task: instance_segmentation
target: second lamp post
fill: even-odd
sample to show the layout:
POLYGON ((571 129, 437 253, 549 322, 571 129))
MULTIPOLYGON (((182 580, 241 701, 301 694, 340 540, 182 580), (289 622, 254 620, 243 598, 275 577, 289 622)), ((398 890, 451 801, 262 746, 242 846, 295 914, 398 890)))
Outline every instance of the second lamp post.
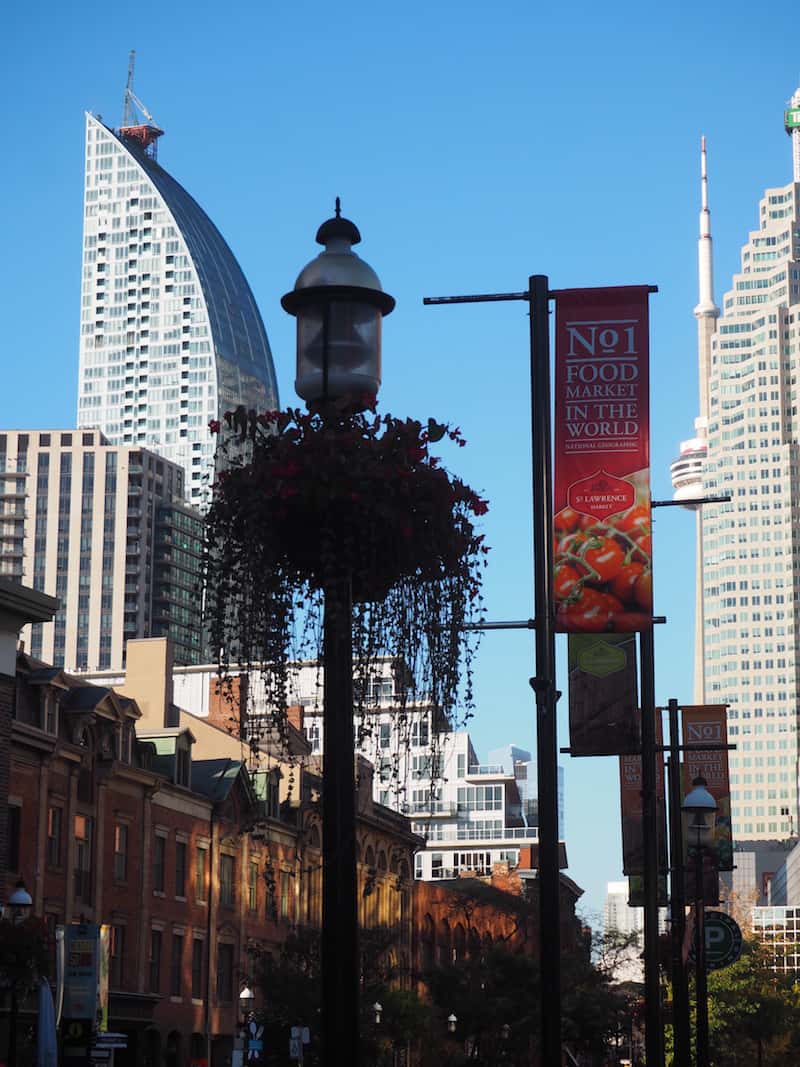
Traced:
POLYGON ((694 859, 695 905, 696 1019, 696 1067, 708 1067, 709 1056, 707 973, 704 916, 704 858, 710 854, 714 838, 714 827, 717 802, 706 787, 706 780, 699 776, 693 780, 693 788, 684 798, 682 810, 686 818, 689 850, 694 859))

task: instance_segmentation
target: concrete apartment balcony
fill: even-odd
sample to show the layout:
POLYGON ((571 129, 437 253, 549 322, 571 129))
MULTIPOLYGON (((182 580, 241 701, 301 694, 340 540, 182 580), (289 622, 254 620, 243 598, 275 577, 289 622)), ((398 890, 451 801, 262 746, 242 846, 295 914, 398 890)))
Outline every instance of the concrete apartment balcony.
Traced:
POLYGON ((490 841, 499 845, 507 842, 532 841, 538 840, 538 827, 504 827, 500 829, 485 828, 478 824, 468 827, 431 827, 428 833, 428 840, 447 843, 455 843, 467 841, 490 841))
POLYGON ((502 764, 481 764, 468 766, 465 776, 465 781, 474 781, 485 782, 492 779, 497 780, 514 780, 514 773, 507 772, 504 768, 502 764))
POLYGON ((401 810, 403 814, 412 816, 421 815, 435 815, 440 818, 445 817, 454 817, 457 815, 458 807, 456 803, 448 801, 434 800, 425 800, 421 801, 407 802, 402 805, 401 810))

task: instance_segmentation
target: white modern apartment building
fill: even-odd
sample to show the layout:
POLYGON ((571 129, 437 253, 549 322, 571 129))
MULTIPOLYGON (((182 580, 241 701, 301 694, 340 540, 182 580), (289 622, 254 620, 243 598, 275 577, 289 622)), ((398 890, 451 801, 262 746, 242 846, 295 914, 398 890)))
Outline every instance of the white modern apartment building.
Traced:
POLYGON ((184 502, 184 469, 134 445, 113 446, 96 430, 28 430, 0 432, 0 574, 15 577, 61 601, 53 622, 27 626, 21 635, 31 655, 68 670, 122 669, 127 638, 170 634, 177 662, 196 663, 201 656, 201 633, 197 607, 202 551, 202 517, 184 502))
MULTIPOLYGON (((695 696, 701 701, 728 704, 729 738, 738 747, 729 753, 734 840, 738 841, 786 838, 800 824, 798 798, 798 671, 800 664, 800 417, 798 411, 800 364, 800 90, 786 116, 793 143, 793 180, 785 186, 767 189, 759 205, 758 223, 741 251, 741 264, 716 318, 710 284, 710 226, 705 237, 701 213, 701 304, 698 308, 701 416, 697 424, 706 453, 696 466, 692 495, 731 494, 731 502, 705 505, 698 511, 701 536, 698 557, 698 665, 703 665, 695 696), (705 261, 702 245, 709 243, 705 261)), ((685 472, 672 467, 678 497, 685 488, 679 483, 685 472)), ((703 173, 703 205, 708 208, 703 173)))
POLYGON ((208 423, 240 405, 261 410, 278 408, 277 387, 269 344, 252 292, 232 252, 208 216, 174 178, 156 162, 155 148, 162 131, 150 121, 113 130, 87 113, 78 410, 78 427, 99 428, 112 444, 147 447, 184 469, 186 498, 195 506, 206 506, 213 465, 215 438, 209 433, 208 423))

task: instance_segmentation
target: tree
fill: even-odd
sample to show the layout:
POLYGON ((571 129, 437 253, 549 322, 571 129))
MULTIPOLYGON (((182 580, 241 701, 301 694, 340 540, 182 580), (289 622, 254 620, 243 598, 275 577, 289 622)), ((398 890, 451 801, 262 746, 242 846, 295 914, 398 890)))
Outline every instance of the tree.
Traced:
MULTIPOLYGON (((259 1020, 264 1026, 264 1063, 269 1067, 286 1064, 292 1026, 307 1026, 310 1033, 310 1043, 304 1050, 304 1064, 308 1067, 321 1063, 321 973, 320 930, 310 927, 298 927, 286 938, 277 956, 266 951, 255 954, 255 981, 263 991, 264 1008, 259 1014, 259 1020)), ((360 931, 361 970, 360 1029, 363 1062, 376 1065, 391 1061, 391 1048, 423 1036, 429 1032, 429 1013, 414 991, 401 987, 406 976, 401 974, 392 951, 397 937, 389 927, 379 926, 360 931), (376 1024, 373 1005, 378 1001, 382 1006, 382 1020, 376 1024)))
MULTIPOLYGON (((508 1064, 527 1063, 531 1044, 537 1040, 539 1028, 540 983, 538 962, 528 955, 500 943, 471 954, 464 959, 435 966, 424 976, 438 1020, 436 1030, 444 1036, 447 1031, 447 1019, 452 1013, 457 1019, 458 1044, 471 1049, 471 1063, 495 1062, 505 1053, 508 1064), (509 1027, 508 1038, 503 1035, 503 1026, 509 1027)), ((451 1062, 458 1062, 451 1049, 451 1062)))
POLYGON ((776 958, 773 948, 756 939, 749 939, 744 942, 741 959, 727 967, 710 973, 708 982, 710 1047, 713 1063, 726 1067, 763 1067, 797 1061, 787 1055, 787 1050, 800 1048, 800 994, 791 976, 774 969, 776 958))

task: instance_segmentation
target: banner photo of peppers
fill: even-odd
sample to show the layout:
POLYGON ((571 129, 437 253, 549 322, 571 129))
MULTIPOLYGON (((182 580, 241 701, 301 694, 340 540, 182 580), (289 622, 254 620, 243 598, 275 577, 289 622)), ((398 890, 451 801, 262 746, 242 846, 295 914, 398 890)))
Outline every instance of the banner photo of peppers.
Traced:
POLYGON ((652 587, 649 428, 649 331, 647 286, 561 290, 556 293, 554 497, 554 608, 556 629, 563 632, 636 632, 648 626, 653 614, 652 587))
MULTIPOLYGON (((733 869, 733 851, 728 750, 722 747, 714 750, 694 748, 701 745, 727 745, 727 705, 681 705, 683 757, 683 786, 684 794, 689 791, 695 778, 700 777, 705 779, 708 790, 717 802, 718 807, 715 818, 714 847, 716 869, 725 871, 733 869)), ((684 841, 684 850, 691 846, 691 842, 684 841)))
POLYGON ((640 751, 636 656, 636 638, 634 634, 570 634, 568 638, 569 686, 569 732, 571 756, 621 755, 640 751))

